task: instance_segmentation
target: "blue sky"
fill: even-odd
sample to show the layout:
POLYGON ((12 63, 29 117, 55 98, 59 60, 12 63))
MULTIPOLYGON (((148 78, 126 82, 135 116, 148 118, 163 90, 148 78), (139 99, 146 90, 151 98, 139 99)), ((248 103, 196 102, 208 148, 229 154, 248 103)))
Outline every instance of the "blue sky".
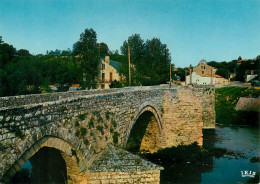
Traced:
POLYGON ((5 42, 11 44, 18 49, 28 49, 32 54, 46 53, 46 50, 64 49, 71 48, 74 43, 79 40, 80 34, 87 28, 92 28, 97 32, 98 42, 104 42, 109 46, 110 50, 120 49, 120 47, 127 38, 131 35, 137 33, 145 40, 155 37, 160 38, 162 42, 167 44, 172 56, 173 62, 177 67, 184 67, 190 64, 195 65, 203 58, 209 61, 213 60, 218 61, 229 61, 236 59, 240 56, 243 58, 254 58, 260 54, 260 0, 0 0, 0 34, 5 42))

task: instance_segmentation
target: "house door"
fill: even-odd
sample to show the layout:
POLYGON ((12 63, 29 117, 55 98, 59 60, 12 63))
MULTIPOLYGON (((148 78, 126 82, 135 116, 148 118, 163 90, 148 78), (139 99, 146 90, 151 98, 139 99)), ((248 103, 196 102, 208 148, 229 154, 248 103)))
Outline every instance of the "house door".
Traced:
POLYGON ((102 73, 102 81, 104 84, 105 80, 105 73, 102 73))
POLYGON ((110 82, 114 81, 113 80, 113 75, 111 71, 110 76, 110 82))

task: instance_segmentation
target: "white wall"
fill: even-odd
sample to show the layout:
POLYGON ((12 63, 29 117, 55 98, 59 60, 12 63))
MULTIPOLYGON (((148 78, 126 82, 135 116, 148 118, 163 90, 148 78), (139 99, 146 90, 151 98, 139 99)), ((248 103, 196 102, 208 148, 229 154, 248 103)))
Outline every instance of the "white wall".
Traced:
MULTIPOLYGON (((201 84, 199 85, 203 84, 207 84, 205 85, 210 84, 212 84, 213 81, 213 84, 216 84, 217 82, 215 77, 212 77, 212 80, 211 77, 203 77, 199 75, 198 75, 194 72, 192 72, 192 83, 195 84, 201 84)), ((190 84, 190 75, 189 75, 187 76, 186 77, 186 84, 190 84)))

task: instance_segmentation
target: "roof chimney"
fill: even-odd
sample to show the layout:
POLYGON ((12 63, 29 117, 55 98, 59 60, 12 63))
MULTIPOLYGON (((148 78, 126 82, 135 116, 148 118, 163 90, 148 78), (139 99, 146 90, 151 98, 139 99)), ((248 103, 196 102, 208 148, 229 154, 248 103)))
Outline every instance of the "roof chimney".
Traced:
POLYGON ((109 61, 109 56, 105 56, 105 63, 106 61, 109 65, 110 62, 109 61))

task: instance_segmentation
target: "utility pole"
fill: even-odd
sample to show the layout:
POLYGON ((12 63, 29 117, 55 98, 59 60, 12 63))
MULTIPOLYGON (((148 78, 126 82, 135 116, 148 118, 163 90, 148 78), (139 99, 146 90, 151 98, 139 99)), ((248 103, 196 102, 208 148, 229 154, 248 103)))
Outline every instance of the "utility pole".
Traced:
POLYGON ((187 74, 187 70, 185 68, 185 87, 187 84, 187 79, 186 81, 187 74))
POLYGON ((170 63, 170 77, 169 88, 171 88, 171 60, 170 63))
POLYGON ((189 68, 190 72, 190 86, 192 83, 192 68, 191 63, 189 68))
POLYGON ((213 86, 213 78, 212 77, 213 73, 213 69, 211 69, 211 83, 213 86))
POLYGON ((128 45, 128 54, 129 68, 129 85, 131 88, 131 76, 130 65, 131 67, 130 62, 130 48, 128 45))

